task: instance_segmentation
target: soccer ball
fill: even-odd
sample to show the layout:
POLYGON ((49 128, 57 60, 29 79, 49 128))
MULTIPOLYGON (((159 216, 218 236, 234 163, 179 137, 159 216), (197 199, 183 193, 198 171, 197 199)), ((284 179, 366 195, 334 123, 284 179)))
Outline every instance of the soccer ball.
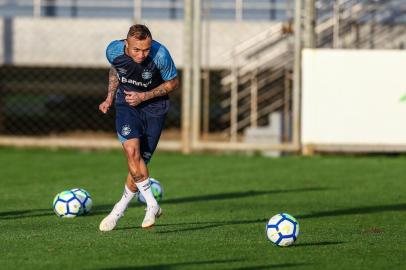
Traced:
POLYGON ((268 222, 266 226, 266 234, 268 239, 278 246, 284 247, 292 245, 296 240, 298 236, 299 232, 299 224, 297 220, 292 216, 288 214, 284 213, 279 213, 281 214, 274 215, 268 222))
POLYGON ((77 216, 81 214, 82 209, 82 205, 78 197, 72 191, 68 190, 69 191, 63 191, 57 194, 54 199, 53 202, 53 207, 54 211, 59 217, 66 218, 72 218, 77 216))
POLYGON ((75 188, 70 190, 74 193, 81 203, 82 208, 80 214, 86 214, 90 213, 93 203, 90 194, 85 189, 79 188, 75 188))
MULTIPOLYGON (((149 178, 151 187, 151 190, 155 198, 158 202, 162 200, 163 194, 163 189, 159 181, 153 178, 149 178)), ((137 191, 137 194, 136 194, 138 202, 143 203, 141 204, 146 204, 146 202, 144 196, 140 193, 142 192, 137 191)))

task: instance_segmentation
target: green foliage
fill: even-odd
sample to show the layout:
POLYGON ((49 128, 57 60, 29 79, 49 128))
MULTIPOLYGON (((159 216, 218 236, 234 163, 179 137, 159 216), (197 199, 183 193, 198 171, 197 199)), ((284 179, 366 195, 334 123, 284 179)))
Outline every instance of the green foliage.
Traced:
POLYGON ((95 152, 0 149, 0 261, 1 269, 160 269, 399 269, 403 268, 406 240, 406 157, 287 157, 276 159, 254 156, 189 155, 157 153, 150 166, 150 175, 161 182, 166 192, 161 205, 165 213, 151 230, 140 229, 145 207, 134 201, 114 231, 106 233, 98 232, 98 224, 121 196, 126 175, 124 155, 119 151, 95 152), (58 192, 77 187, 85 188, 91 194, 94 203, 92 215, 68 219, 59 218, 52 212, 52 199, 58 192), (299 240, 292 247, 284 248, 276 247, 266 239, 265 226, 268 219, 278 212, 285 212, 294 216, 300 224, 299 240))

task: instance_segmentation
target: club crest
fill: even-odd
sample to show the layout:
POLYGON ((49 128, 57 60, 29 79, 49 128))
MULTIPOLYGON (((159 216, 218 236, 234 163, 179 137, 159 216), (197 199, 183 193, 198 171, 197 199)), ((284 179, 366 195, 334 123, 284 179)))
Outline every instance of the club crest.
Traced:
POLYGON ((121 134, 124 136, 126 136, 130 134, 131 130, 130 126, 129 125, 125 125, 122 127, 121 134))
POLYGON ((152 78, 152 72, 150 70, 146 69, 145 68, 142 74, 142 78, 145 80, 148 80, 152 78))

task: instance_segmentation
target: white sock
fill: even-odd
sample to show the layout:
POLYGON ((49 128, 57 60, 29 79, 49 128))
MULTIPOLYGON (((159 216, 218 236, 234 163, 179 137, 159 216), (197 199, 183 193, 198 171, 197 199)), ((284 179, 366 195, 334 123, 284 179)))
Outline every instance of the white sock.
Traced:
POLYGON ((128 206, 128 205, 135 195, 135 193, 133 192, 125 185, 124 191, 122 197, 119 202, 115 205, 115 209, 122 213, 125 211, 128 206))
POLYGON ((149 178, 141 182, 136 183, 138 189, 141 193, 145 199, 147 206, 157 206, 158 204, 152 193, 150 186, 149 178))

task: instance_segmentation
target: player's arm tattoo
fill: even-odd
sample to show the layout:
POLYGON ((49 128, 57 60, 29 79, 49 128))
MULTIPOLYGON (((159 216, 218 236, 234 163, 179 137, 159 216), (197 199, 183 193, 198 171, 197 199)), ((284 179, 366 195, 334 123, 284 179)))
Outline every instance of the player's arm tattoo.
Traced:
POLYGON ((174 77, 176 78, 170 80, 163 83, 157 87, 147 92, 145 92, 145 96, 143 100, 148 100, 157 97, 164 96, 168 94, 178 88, 179 82, 179 81, 178 77, 174 77))
POLYGON ((108 93, 107 98, 113 100, 114 98, 114 96, 119 84, 119 80, 116 69, 112 66, 111 67, 109 73, 109 74, 108 93))

